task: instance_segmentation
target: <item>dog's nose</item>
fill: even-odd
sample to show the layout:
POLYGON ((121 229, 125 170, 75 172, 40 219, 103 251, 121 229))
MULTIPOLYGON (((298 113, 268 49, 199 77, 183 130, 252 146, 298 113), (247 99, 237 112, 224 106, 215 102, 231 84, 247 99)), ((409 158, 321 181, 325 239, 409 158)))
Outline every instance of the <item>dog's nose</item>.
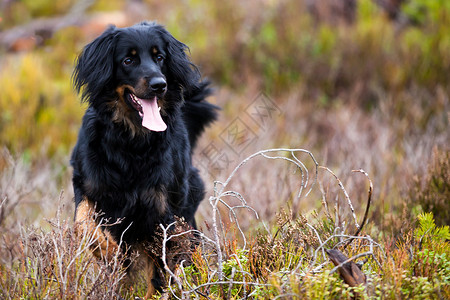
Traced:
POLYGON ((149 84, 153 92, 157 93, 161 93, 165 92, 167 85, 165 79, 161 77, 155 77, 150 80, 149 84))

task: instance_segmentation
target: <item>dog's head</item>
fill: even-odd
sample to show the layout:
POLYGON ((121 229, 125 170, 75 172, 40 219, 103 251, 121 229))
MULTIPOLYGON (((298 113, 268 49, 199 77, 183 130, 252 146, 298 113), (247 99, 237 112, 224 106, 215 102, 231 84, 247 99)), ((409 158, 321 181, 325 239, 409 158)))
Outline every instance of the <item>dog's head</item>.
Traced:
POLYGON ((118 28, 111 26, 101 35, 85 47, 77 60, 73 77, 75 87, 78 92, 82 92, 82 100, 87 102, 98 110, 111 112, 112 121, 125 124, 134 134, 138 132, 145 132, 144 127, 152 131, 163 131, 167 128, 164 120, 176 108, 180 106, 183 100, 182 93, 196 88, 199 83, 199 73, 186 54, 187 46, 177 40, 166 30, 158 24, 145 22, 126 28, 118 28))

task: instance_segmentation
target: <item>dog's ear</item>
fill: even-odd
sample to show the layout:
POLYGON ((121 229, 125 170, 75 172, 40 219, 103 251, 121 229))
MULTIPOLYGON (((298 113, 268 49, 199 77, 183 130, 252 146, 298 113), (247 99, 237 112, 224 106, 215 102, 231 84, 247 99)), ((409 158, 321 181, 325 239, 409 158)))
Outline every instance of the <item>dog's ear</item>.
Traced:
POLYGON ((82 92, 82 101, 86 101, 91 103, 106 89, 111 89, 110 85, 113 77, 114 65, 114 43, 117 30, 115 26, 111 26, 98 37, 84 48, 82 52, 78 57, 75 64, 75 68, 72 77, 75 89, 78 93, 82 92))
POLYGON ((197 67, 190 60, 187 53, 189 49, 186 45, 176 39, 168 32, 165 30, 161 33, 163 33, 163 37, 167 44, 167 50, 169 54, 166 60, 168 68, 168 71, 172 77, 173 81, 177 83, 182 86, 185 90, 189 90, 194 89, 198 86, 200 78, 200 73, 197 67))

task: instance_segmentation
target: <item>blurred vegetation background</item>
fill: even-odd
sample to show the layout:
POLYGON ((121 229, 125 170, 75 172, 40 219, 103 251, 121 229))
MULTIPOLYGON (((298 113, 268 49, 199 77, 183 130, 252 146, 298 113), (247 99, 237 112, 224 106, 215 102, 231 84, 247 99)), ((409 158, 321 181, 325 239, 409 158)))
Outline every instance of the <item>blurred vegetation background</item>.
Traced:
MULTIPOLYGON (((74 207, 69 158, 85 109, 70 84, 74 60, 83 47, 101 33, 109 24, 124 27, 146 20, 154 20, 165 25, 175 37, 190 47, 192 60, 214 84, 215 93, 209 100, 222 108, 220 119, 206 131, 196 150, 194 159, 204 178, 208 197, 213 194, 214 180, 225 180, 240 161, 259 150, 270 148, 302 148, 310 151, 321 166, 326 166, 340 179, 353 203, 359 223, 364 213, 369 185, 366 177, 351 170, 365 169, 373 183, 372 205, 361 237, 367 234, 381 245, 375 255, 381 263, 375 264, 373 256, 363 267, 369 284, 357 288, 363 299, 449 298, 450 292, 449 227, 436 227, 450 224, 450 0, 255 0, 251 1, 145 0, 0 0, 0 298, 73 299, 116 297, 122 272, 101 265, 79 248, 72 224, 74 207)), ((260 221, 248 210, 233 210, 250 248, 241 247, 242 240, 226 206, 222 207, 224 267, 226 275, 245 283, 235 285, 228 295, 248 297, 247 290, 257 297, 269 299, 291 293, 301 298, 352 298, 351 288, 329 272, 331 267, 324 257, 324 270, 308 273, 316 261, 318 241, 340 232, 353 233, 356 229, 344 194, 333 175, 321 167, 316 184, 310 194, 301 198, 296 197, 303 174, 290 165, 259 157, 242 166, 227 185, 227 189, 238 192, 259 215, 260 221), (246 287, 247 275, 252 282, 269 283, 262 286, 246 287)), ((187 280, 196 285, 214 279, 216 275, 196 272, 209 260, 196 251, 193 256, 196 269, 186 267, 187 280)), ((210 234, 212 209, 206 199, 197 212, 197 223, 206 234, 210 234)), ((306 153, 295 153, 309 171, 309 183, 314 180, 314 163, 306 153)), ((368 249, 363 242, 355 242, 343 252, 350 257, 368 249)), ((223 298, 218 285, 204 286, 211 297, 223 298)), ((128 295, 143 295, 145 289, 137 287, 123 292, 128 295)), ((242 205, 238 199, 226 199, 228 205, 242 205)))
MULTIPOLYGON (((450 60, 450 2, 446 0, 391 0, 295 1, 291 0, 219 1, 90 0, 1 0, 0 8, 0 140, 3 147, 0 168, 5 184, 18 167, 17 160, 27 175, 28 189, 21 203, 33 203, 37 205, 31 214, 28 205, 17 205, 31 222, 49 213, 41 198, 46 195, 56 203, 61 189, 65 189, 68 204, 71 198, 70 175, 68 156, 75 142, 84 109, 71 85, 73 62, 82 47, 102 32, 108 24, 128 26, 143 20, 154 20, 165 25, 176 38, 189 45, 193 61, 199 66, 204 76, 213 80, 217 92, 210 100, 223 108, 221 118, 205 135, 197 152, 197 160, 201 160, 201 151, 214 142, 225 151, 231 152, 220 137, 237 116, 248 123, 242 113, 262 91, 279 107, 280 114, 264 131, 256 132, 257 140, 234 158, 228 169, 219 171, 205 170, 204 175, 210 189, 214 179, 221 178, 244 157, 258 150, 273 147, 292 147, 308 149, 314 153, 320 164, 328 166, 347 178, 351 170, 362 168, 370 174, 375 186, 376 207, 373 218, 378 225, 389 230, 400 229, 398 214, 424 210, 449 211, 448 192, 450 60), (31 186, 36 174, 42 174, 44 169, 49 170, 47 178, 31 186), (438 208, 427 195, 434 192, 442 196, 438 208), (436 167, 441 167, 437 181, 432 179, 436 167)), ((291 198, 282 196, 277 186, 280 182, 269 163, 264 161, 243 173, 236 184, 243 193, 250 195, 250 204, 259 204, 264 215, 269 217, 291 198)), ((348 183, 356 198, 363 198, 367 186, 349 179, 348 183)), ((304 203, 296 209, 320 207, 320 196, 317 203, 304 203)), ((449 224, 448 212, 443 218, 436 217, 439 224, 449 224)), ((13 197, 6 187, 2 185, 2 197, 13 197)))

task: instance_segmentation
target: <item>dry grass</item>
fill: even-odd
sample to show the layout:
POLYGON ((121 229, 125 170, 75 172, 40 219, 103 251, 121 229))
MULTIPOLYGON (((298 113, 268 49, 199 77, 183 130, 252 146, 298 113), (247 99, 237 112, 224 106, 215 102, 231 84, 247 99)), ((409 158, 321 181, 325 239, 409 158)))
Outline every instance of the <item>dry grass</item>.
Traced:
MULTIPOLYGON (((286 96, 268 97, 278 106, 280 113, 267 119, 267 129, 261 129, 245 111, 260 95, 258 91, 249 89, 243 94, 237 94, 222 88, 214 101, 224 108, 223 116, 206 134, 196 152, 197 166, 208 166, 208 172, 202 173, 207 182, 225 178, 238 163, 248 155, 264 148, 278 146, 296 147, 301 146, 314 152, 319 163, 330 167, 343 180, 353 199, 364 199, 367 188, 362 182, 363 178, 351 174, 351 170, 362 168, 369 173, 376 186, 374 197, 377 202, 372 220, 381 226, 389 219, 392 213, 397 213, 405 193, 413 184, 414 175, 424 174, 432 152, 433 147, 448 148, 449 132, 442 129, 448 121, 445 116, 450 107, 450 102, 447 96, 442 95, 439 101, 442 105, 442 112, 435 115, 424 130, 420 130, 410 117, 396 119, 393 107, 386 101, 380 109, 366 112, 354 105, 339 105, 331 109, 321 109, 300 90, 293 92, 286 96), (237 117, 245 124, 239 127, 243 132, 243 140, 248 139, 253 141, 239 153, 228 146, 226 133, 237 117), (209 151, 212 143, 224 158, 215 160, 223 169, 215 168, 202 153, 209 151)), ((293 174, 289 168, 282 163, 256 161, 246 166, 233 180, 232 187, 242 193, 252 207, 256 207, 261 217, 267 220, 272 220, 278 207, 291 203, 292 181, 298 180, 298 175, 293 174)), ((319 177, 326 192, 330 195, 336 195, 336 184, 328 179, 328 175, 321 173, 319 177)), ((321 197, 320 192, 313 201, 302 201, 298 209, 305 211, 318 207, 321 197)), ((412 108, 409 113, 421 115, 426 113, 412 108)), ((355 208, 361 212, 359 203, 364 201, 355 201, 355 208)), ((201 209, 201 215, 208 216, 208 210, 201 209)), ((242 149, 231 143, 237 150, 242 149)), ((213 184, 209 184, 210 194, 213 184)))
MULTIPOLYGON (((214 192, 203 205, 209 206, 209 218, 205 220, 203 232, 198 232, 200 239, 199 246, 191 253, 185 249, 191 248, 185 241, 192 238, 192 231, 185 232, 181 223, 173 229, 174 224, 162 229, 158 243, 149 249, 163 255, 169 287, 165 296, 182 299, 208 297, 215 299, 241 297, 271 298, 275 297, 348 298, 357 293, 366 297, 373 297, 389 290, 387 298, 396 299, 419 294, 415 286, 422 286, 420 294, 449 296, 450 291, 445 283, 450 277, 446 243, 449 233, 448 227, 440 229, 435 226, 431 218, 419 219, 420 227, 416 228, 410 218, 405 220, 403 231, 394 248, 392 238, 377 236, 383 243, 377 242, 368 233, 380 234, 374 221, 370 218, 360 236, 353 236, 363 220, 360 208, 354 216, 350 208, 367 204, 367 185, 357 180, 354 185, 363 184, 366 192, 357 201, 338 177, 327 168, 318 165, 310 151, 300 150, 275 149, 258 152, 250 156, 231 172, 226 181, 214 183, 214 192), (248 170, 253 170, 262 165, 260 159, 266 164, 283 165, 279 168, 295 178, 281 181, 287 186, 291 185, 288 193, 282 190, 291 209, 303 202, 320 202, 318 213, 303 213, 298 210, 283 210, 275 216, 275 222, 258 213, 260 207, 249 204, 248 197, 235 187, 246 188, 245 184, 235 184, 242 178, 246 178, 248 170), (353 287, 342 284, 326 253, 325 249, 340 249, 353 261, 363 264, 368 285, 353 287), (432 252, 433 260, 430 264, 421 261, 421 257, 432 252), (324 191, 325 182, 338 188, 324 191)), ((140 275, 127 277, 128 270, 123 268, 119 254, 109 261, 98 260, 92 256, 90 248, 95 242, 87 232, 82 240, 76 238, 73 223, 60 213, 67 209, 60 203, 56 216, 49 221, 50 231, 24 223, 6 227, 9 218, 18 216, 11 206, 2 226, 0 281, 3 298, 113 299, 122 297, 143 296, 145 281, 140 275)), ((279 186, 279 182, 274 182, 266 191, 279 186)), ((17 163, 13 163, 10 170, 17 168, 17 163)))
POLYGON ((118 256, 110 261, 100 261, 92 255, 90 248, 95 242, 87 232, 83 234, 83 239, 79 239, 72 222, 62 219, 61 214, 49 221, 51 229, 47 231, 30 225, 18 225, 18 232, 11 231, 3 227, 2 244, 0 250, 2 257, 2 262, 0 268, 0 283, 1 289, 0 296, 4 299, 15 299, 19 298, 34 299, 114 299, 119 295, 122 282, 126 273, 118 256))

